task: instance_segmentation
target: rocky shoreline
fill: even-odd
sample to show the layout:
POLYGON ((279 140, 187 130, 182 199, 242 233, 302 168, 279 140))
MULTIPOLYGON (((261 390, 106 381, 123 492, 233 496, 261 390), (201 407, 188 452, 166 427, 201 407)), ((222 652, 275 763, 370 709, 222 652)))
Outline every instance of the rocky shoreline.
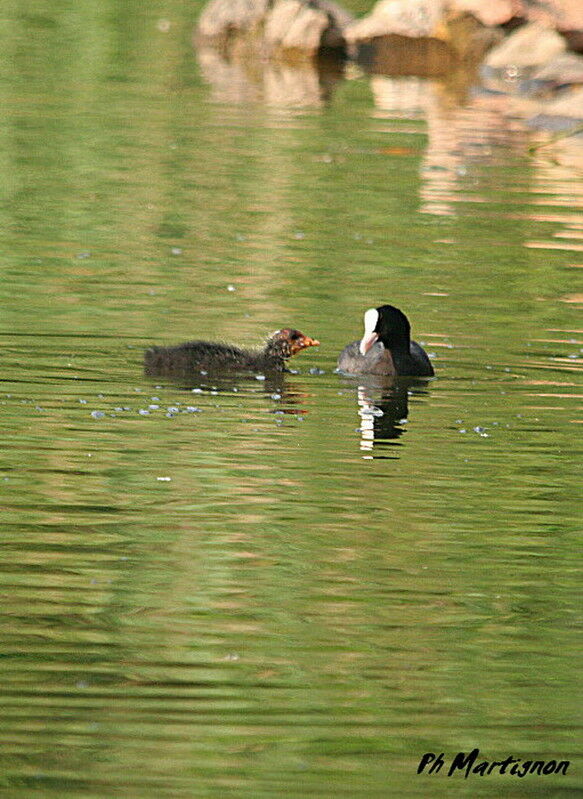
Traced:
POLYGON ((210 0, 201 13, 195 33, 195 46, 203 53, 210 48, 227 61, 252 59, 261 64, 313 62, 325 53, 340 62, 352 62, 373 75, 441 77, 458 72, 469 82, 477 82, 488 92, 508 96, 516 114, 525 118, 536 128, 555 130, 577 128, 583 117, 583 2, 579 0, 549 0, 543 4, 525 0, 380 0, 364 18, 356 19, 333 0, 210 0))

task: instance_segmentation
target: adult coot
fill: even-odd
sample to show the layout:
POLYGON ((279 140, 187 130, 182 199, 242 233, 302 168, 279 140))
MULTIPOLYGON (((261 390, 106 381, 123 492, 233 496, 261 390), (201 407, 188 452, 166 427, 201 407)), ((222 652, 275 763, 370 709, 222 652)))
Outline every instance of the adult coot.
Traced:
POLYGON ((184 375, 204 372, 217 373, 229 371, 278 372, 285 372, 285 361, 300 351, 311 346, 318 346, 320 342, 305 335, 296 329, 285 328, 275 332, 267 341, 262 350, 252 351, 242 349, 235 346, 205 341, 193 341, 170 347, 152 347, 145 352, 145 373, 151 375, 184 375))
POLYGON ((410 324, 406 316, 402 311, 391 305, 384 305, 366 311, 364 315, 364 335, 360 342, 356 341, 348 344, 340 354, 337 364, 339 370, 351 374, 366 374, 385 375, 390 377, 401 376, 419 376, 426 377, 434 375, 434 370, 426 353, 422 347, 410 338, 410 324))

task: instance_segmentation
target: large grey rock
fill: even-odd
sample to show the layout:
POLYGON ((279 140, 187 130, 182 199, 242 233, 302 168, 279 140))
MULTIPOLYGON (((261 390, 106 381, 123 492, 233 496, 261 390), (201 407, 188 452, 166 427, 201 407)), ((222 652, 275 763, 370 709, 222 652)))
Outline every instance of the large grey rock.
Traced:
POLYGON ((506 69, 510 67, 520 69, 537 67, 547 63, 566 50, 566 43, 563 37, 553 30, 536 23, 531 23, 518 29, 509 36, 499 45, 493 48, 488 54, 484 62, 486 66, 495 69, 506 69))

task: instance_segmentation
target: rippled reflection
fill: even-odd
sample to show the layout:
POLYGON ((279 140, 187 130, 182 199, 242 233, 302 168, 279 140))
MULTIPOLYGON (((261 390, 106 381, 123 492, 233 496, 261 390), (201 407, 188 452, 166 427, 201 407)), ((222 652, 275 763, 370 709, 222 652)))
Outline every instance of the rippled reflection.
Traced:
POLYGON ((381 378, 375 379, 370 375, 365 385, 359 385, 357 391, 358 415, 360 419, 360 427, 356 429, 360 436, 360 449, 364 458, 398 457, 397 452, 390 448, 400 445, 397 440, 406 433, 409 420, 409 397, 422 397, 428 393, 428 381, 400 378, 394 381, 387 381, 381 378))
POLYGON ((343 62, 331 58, 295 63, 261 59, 259 55, 247 52, 242 55, 207 46, 197 46, 196 53, 202 75, 212 88, 212 97, 217 102, 236 105, 264 103, 268 106, 284 108, 319 108, 329 103, 337 83, 343 78, 343 62))

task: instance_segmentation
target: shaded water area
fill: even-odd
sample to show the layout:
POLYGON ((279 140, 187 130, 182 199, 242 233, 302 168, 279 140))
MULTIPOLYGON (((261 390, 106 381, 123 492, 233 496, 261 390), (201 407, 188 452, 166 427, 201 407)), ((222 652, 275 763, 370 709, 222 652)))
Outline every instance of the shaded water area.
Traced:
POLYGON ((476 797, 573 796, 580 787, 580 576, 576 534, 580 524, 580 386, 583 325, 576 279, 583 264, 581 144, 567 139, 529 154, 528 146, 540 139, 505 114, 501 98, 453 82, 275 65, 244 69, 214 53, 194 53, 190 37, 201 3, 50 4, 39 1, 9 4, 3 13, 0 224, 1 458, 0 462, 2 722, 0 784, 6 797, 476 797), (286 324, 322 341, 290 362, 296 373, 172 382, 143 376, 143 348, 201 337, 252 345, 286 324), (346 343, 361 336, 362 311, 385 301, 404 309, 434 362, 435 380, 384 387, 334 374, 336 355, 346 343), (572 760, 567 776, 415 776, 423 752, 468 752, 478 746, 484 759, 572 760))

